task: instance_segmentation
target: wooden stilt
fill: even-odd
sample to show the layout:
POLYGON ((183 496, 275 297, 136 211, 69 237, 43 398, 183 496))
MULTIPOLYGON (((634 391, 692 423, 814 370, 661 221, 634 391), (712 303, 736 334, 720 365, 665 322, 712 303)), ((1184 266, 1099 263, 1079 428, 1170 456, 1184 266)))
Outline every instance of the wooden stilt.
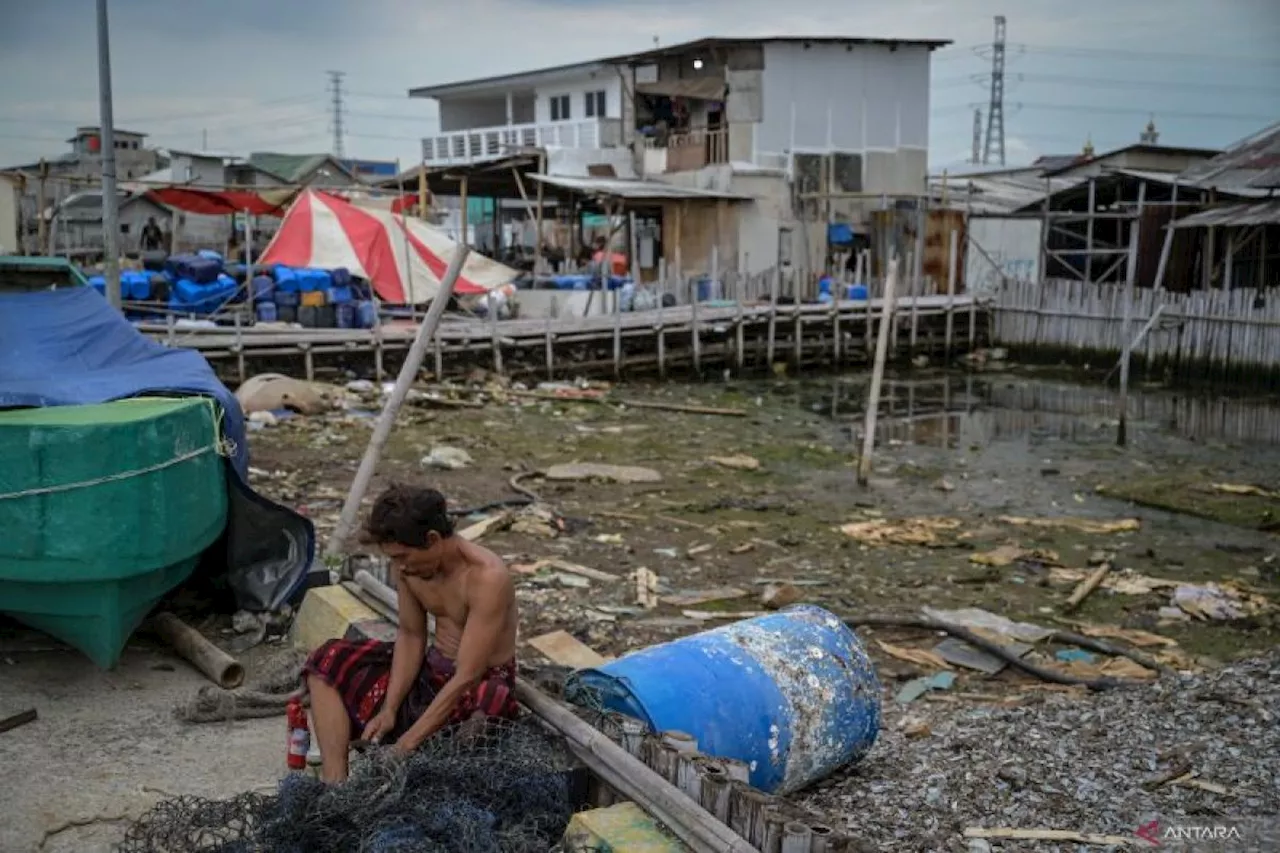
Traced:
POLYGON ((554 379, 554 339, 552 331, 552 325, 553 321, 552 312, 549 311, 546 320, 544 339, 545 365, 547 377, 549 381, 554 379))
POLYGON ((235 341, 239 382, 243 384, 247 379, 245 358, 241 326, 241 318, 238 310, 234 315, 235 341))
POLYGON ((490 333, 493 367, 494 372, 500 376, 504 374, 504 369, 500 338, 498 328, 496 304, 494 300, 489 300, 488 321, 490 333))
POLYGON ((887 272, 880 325, 876 339, 875 357, 866 410, 862 451, 858 466, 857 480, 860 486, 868 485, 875 440, 875 432, 881 388, 889 341, 890 332, 889 328, 894 312, 894 294, 898 272, 898 263, 896 258, 891 258, 887 272))
POLYGON ((780 266, 774 269, 770 277, 770 297, 767 339, 767 367, 771 369, 775 361, 776 351, 776 335, 778 303, 782 272, 780 266))
MULTIPOLYGON (((746 299, 747 277, 738 274, 735 278, 736 309, 735 324, 735 362, 736 370, 740 373, 744 370, 745 362, 744 304, 746 299)), ((744 260, 749 259, 749 255, 744 255, 744 260)))
POLYGON ((947 299, 945 323, 945 354, 946 360, 949 364, 952 354, 954 329, 955 294, 957 281, 958 245, 959 231, 952 229, 949 234, 948 275, 947 286, 947 299))

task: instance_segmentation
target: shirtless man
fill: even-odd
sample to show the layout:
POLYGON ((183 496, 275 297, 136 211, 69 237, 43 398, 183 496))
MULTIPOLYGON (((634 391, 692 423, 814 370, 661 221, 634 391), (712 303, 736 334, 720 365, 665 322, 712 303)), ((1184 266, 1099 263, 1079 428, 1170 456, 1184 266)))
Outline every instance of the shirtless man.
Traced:
POLYGON ((514 717, 515 648, 518 620, 512 579, 497 554, 454 535, 444 496, 432 489, 394 486, 378 497, 366 525, 365 540, 378 545, 391 562, 397 589, 399 628, 395 642, 332 640, 319 647, 307 660, 303 673, 311 696, 312 715, 323 762, 322 778, 329 783, 347 778, 349 744, 355 734, 368 741, 393 743, 398 754, 407 755, 445 726, 479 717, 514 717), (437 617, 435 643, 427 648, 427 612, 437 617))

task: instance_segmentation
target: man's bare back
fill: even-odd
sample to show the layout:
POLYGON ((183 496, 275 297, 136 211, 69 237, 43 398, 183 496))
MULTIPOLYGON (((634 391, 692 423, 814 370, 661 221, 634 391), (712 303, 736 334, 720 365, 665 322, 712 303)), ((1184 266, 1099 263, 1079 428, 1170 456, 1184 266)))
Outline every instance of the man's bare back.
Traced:
POLYGON ((502 598, 504 616, 495 646, 487 661, 489 667, 499 666, 512 660, 515 654, 518 621, 514 587, 510 574, 500 558, 490 550, 461 539, 457 544, 456 557, 431 577, 416 576, 409 571, 403 573, 404 586, 412 595, 413 603, 436 618, 434 646, 450 660, 457 657, 463 632, 470 614, 474 609, 485 610, 484 601, 495 596, 502 598))

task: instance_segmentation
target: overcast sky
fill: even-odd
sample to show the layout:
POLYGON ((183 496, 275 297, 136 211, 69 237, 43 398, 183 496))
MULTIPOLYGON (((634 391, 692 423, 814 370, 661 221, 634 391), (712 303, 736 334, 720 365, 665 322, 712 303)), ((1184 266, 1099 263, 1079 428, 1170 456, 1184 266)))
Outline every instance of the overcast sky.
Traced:
MULTIPOLYGON (((346 71, 348 156, 412 161, 435 120, 433 102, 407 99, 409 87, 531 69, 635 50, 706 36, 809 35, 951 38, 956 46, 934 54, 930 161, 936 168, 968 157, 974 106, 986 106, 993 15, 1007 14, 1009 47, 1006 117, 1009 162, 1025 162, 1040 154, 1076 151, 1090 135, 1099 150, 1134 142, 1151 114, 1165 144, 1222 147, 1280 117, 1280 0, 659 0, 161 0, 109 0, 116 127, 150 133, 152 145, 200 147, 244 153, 254 150, 317 152, 332 148, 326 70, 346 71)), ((99 121, 94 0, 0 0, 0 167, 61 154, 75 126, 99 121)))

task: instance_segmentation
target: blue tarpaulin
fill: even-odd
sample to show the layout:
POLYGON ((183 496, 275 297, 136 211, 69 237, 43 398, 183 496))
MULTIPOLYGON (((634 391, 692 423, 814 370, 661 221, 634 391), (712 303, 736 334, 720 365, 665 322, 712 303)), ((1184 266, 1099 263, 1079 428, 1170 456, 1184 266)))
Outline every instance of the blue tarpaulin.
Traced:
POLYGON ((240 607, 258 611, 278 608, 301 586, 314 555, 314 528, 309 520, 257 494, 247 485, 248 455, 245 421, 239 403, 197 351, 166 347, 142 335, 97 292, 86 286, 20 293, 0 293, 0 409, 94 404, 147 395, 213 397, 223 412, 222 435, 231 443, 231 508, 226 539, 228 579, 240 607))

